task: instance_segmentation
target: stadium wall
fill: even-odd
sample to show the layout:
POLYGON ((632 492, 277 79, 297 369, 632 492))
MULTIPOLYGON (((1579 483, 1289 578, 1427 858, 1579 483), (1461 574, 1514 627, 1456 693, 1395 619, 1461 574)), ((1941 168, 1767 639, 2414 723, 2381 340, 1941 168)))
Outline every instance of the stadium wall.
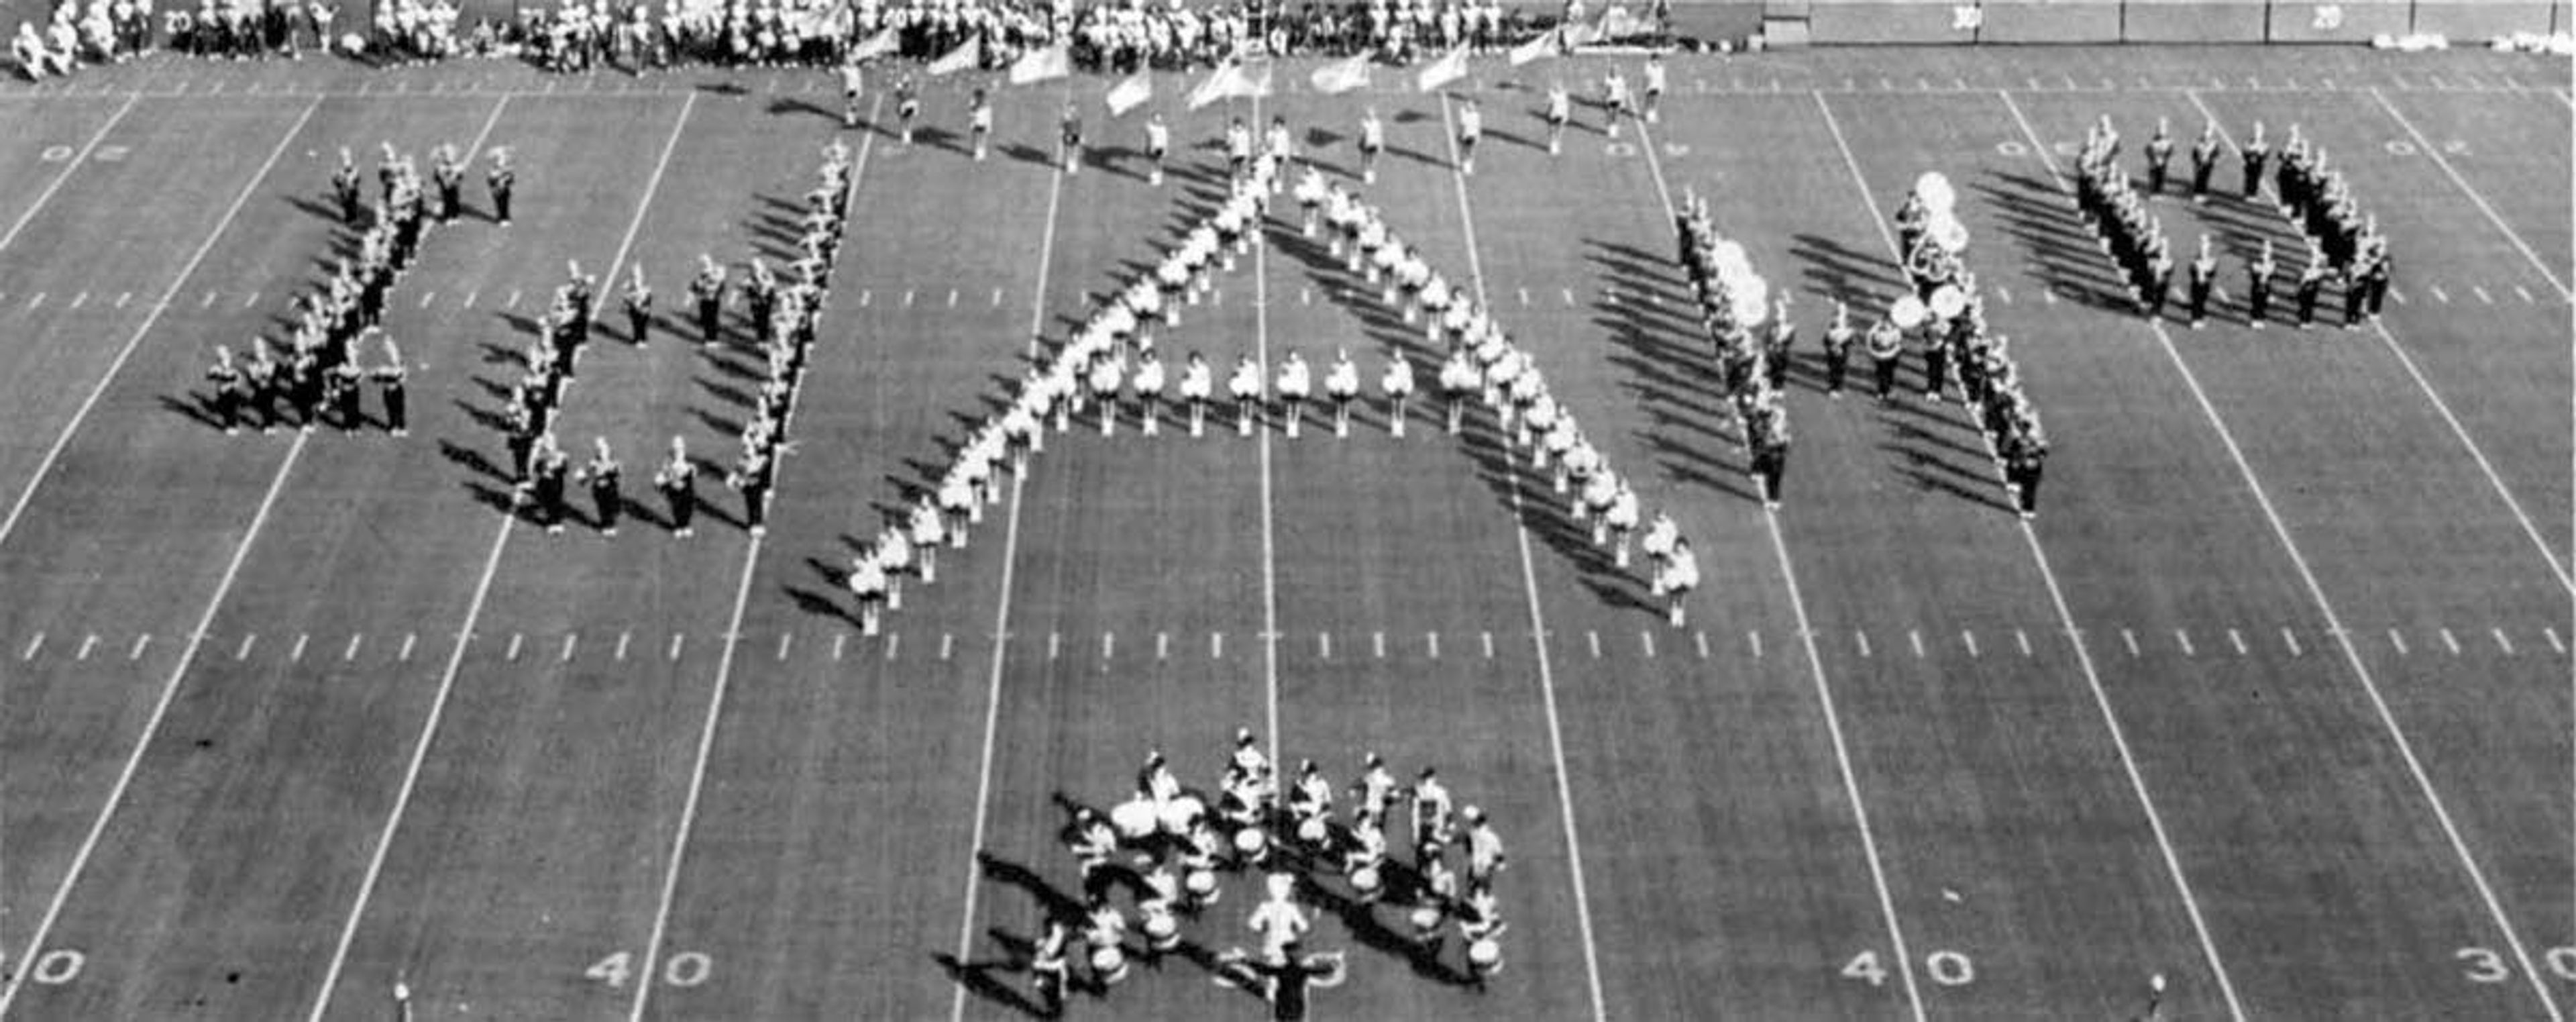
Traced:
MULTIPOLYGON (((1769 25, 1800 24, 1807 42, 1819 45, 2002 43, 2312 43, 2366 45, 2375 37, 2421 32, 2444 35, 2455 45, 2473 45, 2518 32, 2544 33, 2572 31, 2569 0, 1798 0, 1768 4, 1769 25)), ((1677 0, 1673 7, 1677 24, 1691 1, 1677 0)), ((1731 39, 1734 34, 1707 35, 1676 32, 1690 38, 1731 39)))

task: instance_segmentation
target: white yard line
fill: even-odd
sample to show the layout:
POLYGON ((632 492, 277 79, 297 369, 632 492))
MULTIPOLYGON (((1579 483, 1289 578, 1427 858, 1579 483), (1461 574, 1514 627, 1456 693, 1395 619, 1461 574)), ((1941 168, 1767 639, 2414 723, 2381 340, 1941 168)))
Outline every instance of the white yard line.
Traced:
MULTIPOLYGON (((357 930, 362 924, 393 842, 398 835, 426 757, 439 732, 446 707, 518 516, 513 506, 499 511, 499 524, 431 706, 416 741, 403 779, 344 923, 308 1018, 317 1022, 327 1015, 357 930)), ((612 280, 625 263, 694 104, 694 92, 685 101, 626 232, 609 265, 607 279, 612 280)), ((496 105, 468 152, 479 152, 510 97, 504 96, 496 105)), ((402 659, 408 660, 413 638, 405 638, 402 659)))
POLYGON ((2388 115, 2402 127, 2418 146, 2461 190, 2505 237, 2558 291, 2563 299, 2570 297, 2569 287, 2556 274, 2442 155, 2440 149, 2427 139, 2394 105, 2390 104, 2379 89, 2373 88, 2367 92, 2388 115))
MULTIPOLYGON (((2510 491, 2499 474, 2441 396, 2383 322, 2374 317, 2372 326, 2466 449, 2564 588, 2576 593, 2576 581, 2510 491)), ((2240 152, 2232 134, 2198 96, 2187 91, 2186 95, 2211 125, 2218 125, 2219 136, 2231 152, 2240 152)))
MULTIPOLYGON (((193 632, 193 638, 168 675, 153 709, 99 811, 19 957, 23 961, 36 961, 45 951, 45 943, 100 840, 119 809, 148 748, 155 737, 199 648, 310 434, 298 431, 193 632)), ((4 522, 0 522, 0 542, 10 533, 46 472, 149 329, 168 300, 180 290, 319 106, 310 102, 171 285, 163 301, 129 339, 122 351, 57 439, 4 522)), ((24 986, 26 973, 0 979, 0 1018, 4 1018, 24 986)))
MULTIPOLYGON (((2289 532, 2232 433, 2160 322, 2148 325, 2227 450, 2277 539, 2282 545, 2380 719, 2493 921, 2552 1022, 2564 1022, 2564 1017, 2518 933, 2512 925, 2408 739, 2303 554, 2289 532)), ((2007 94, 2002 99, 2062 193, 2068 186, 2035 130, 2007 94)))
MULTIPOLYGON (((966 859, 963 906, 954 960, 962 966, 972 948, 979 883, 979 862, 986 836, 998 726, 999 705, 1007 645, 1017 536, 1025 477, 1014 472, 1009 510, 1006 515, 1002 573, 993 636, 993 645, 972 828, 966 859)), ((1065 174, 1059 169, 1052 173, 1045 226, 1043 230, 1029 332, 1032 357, 1036 356, 1045 318, 1048 274, 1065 174)), ((966 1013, 968 989, 962 982, 955 985, 950 1018, 961 1021, 966 1013)))
POLYGON ((67 163, 4 235, 0 235, 0 250, 4 250, 13 243, 24 229, 74 173, 78 170, 107 135, 139 101, 140 93, 131 95, 67 163))
MULTIPOLYGON (((1259 440, 1262 569, 1265 634, 1272 637, 1264 643, 1266 730, 1269 763, 1280 765, 1280 690, 1276 635, 1278 627, 1275 558, 1272 452, 1272 430, 1263 428, 1259 440)), ((1253 256, 1256 320, 1256 362, 1265 368, 1271 365, 1267 352, 1267 327, 1266 252, 1269 247, 1267 212, 1254 231, 1253 256)), ((1262 124, 1260 97, 1257 93, 1251 98, 1252 124, 1262 124)), ((1288 169, 1283 163, 1277 172, 1284 175, 1288 169)))
MULTIPOLYGON (((1510 469, 1515 532, 1531 621, 1562 826, 1564 830, 1584 958, 1592 1020, 1604 1022, 1607 1016, 1567 766, 1547 640, 1547 631, 1537 586, 1518 469, 1510 469)), ((1444 141, 1448 144, 1452 178, 1461 214, 1466 253, 1479 307, 1491 308, 1481 267, 1465 177, 1460 169, 1454 129, 1446 95, 1441 96, 1444 141)))
POLYGON ((5 519, 0 519, 0 545, 11 535, 33 497, 67 445, 175 297, 180 293, 293 141, 310 120, 320 101, 310 101, 251 179, 246 184, 149 313, 129 337, 107 369, 54 440, 21 491, 5 519))
MULTIPOLYGON (((741 628, 765 536, 755 532, 746 544, 737 590, 680 815, 674 831, 657 904, 643 954, 628 1018, 632 1022, 644 1018, 652 991, 660 985, 660 959, 698 811, 702 801, 706 776, 723 712, 736 652, 741 644, 741 628)), ((842 205, 847 208, 861 183, 877 132, 868 132, 855 158, 842 205)), ((780 436, 789 436, 799 388, 790 388, 780 419, 780 436)), ((787 463, 782 459, 772 470, 770 493, 775 494, 787 463)), ((883 100, 881 93, 871 110, 870 123, 874 123, 883 100)), ((785 659, 789 635, 782 635, 778 658, 785 659)))

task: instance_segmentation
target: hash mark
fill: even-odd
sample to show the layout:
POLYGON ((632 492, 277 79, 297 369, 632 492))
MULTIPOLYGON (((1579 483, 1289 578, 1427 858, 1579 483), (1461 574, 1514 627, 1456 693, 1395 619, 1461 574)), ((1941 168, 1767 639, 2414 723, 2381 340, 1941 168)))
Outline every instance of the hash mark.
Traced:
POLYGON ((1599 659, 1601 655, 1601 648, 1597 630, 1587 631, 1587 637, 1590 651, 1593 659, 1599 659))
POLYGON ((2481 285, 2472 285, 2472 291, 2479 299, 2483 303, 2492 304, 2493 300, 2486 290, 2481 285))
POLYGON ((2176 635, 2179 644, 2187 656, 2196 655, 2196 650, 2187 632, 2181 629, 2176 629, 2176 635))
POLYGON ((666 654, 666 659, 672 661, 679 660, 685 641, 685 634, 676 632, 672 636, 666 654))
POLYGON ((1426 633, 1428 650, 1428 654, 1431 659, 1437 659, 1439 655, 1439 634, 1435 632, 1426 633))
POLYGON ((2516 284, 2515 290, 2521 299, 2527 304, 2536 302, 2534 297, 2528 289, 2522 285, 2516 284))
POLYGON ((2026 632, 2016 627, 2015 634, 2018 647, 2022 655, 2027 658, 2033 655, 2033 647, 2026 632))
POLYGON ((419 308, 428 308, 433 302, 437 293, 433 290, 424 293, 419 304, 419 308))
POLYGON ((885 659, 889 661, 895 660, 899 657, 900 633, 889 633, 887 639, 885 659))
POLYGON ((1918 630, 1909 630, 1909 639, 1912 650, 1917 657, 1921 658, 1925 656, 1925 648, 1918 630))
POLYGON ((1864 658, 1870 658, 1872 654, 1870 644, 1866 632, 1855 630, 1855 636, 1857 645, 1860 655, 1864 658))
POLYGON ((1491 631, 1480 632, 1484 658, 1490 659, 1494 658, 1494 646, 1491 631))
POLYGON ((1695 645, 1700 658, 1704 660, 1710 658, 1710 651, 1705 631, 1694 633, 1695 645))
POLYGON ((2289 627, 2282 627, 2282 634, 2286 645, 2294 657, 2303 655, 2303 651, 2295 633, 2289 627))
POLYGON ((2515 650, 2505 633, 2499 628, 2491 628, 2491 633, 2504 654, 2508 656, 2515 655, 2515 650))
POLYGON ((237 661, 245 660, 255 645, 257 637, 256 633, 246 635, 235 656, 237 661))
POLYGON ((842 660, 845 652, 846 642, 848 636, 846 632, 836 634, 833 646, 832 659, 837 662, 842 660))
POLYGON ((138 636, 129 654, 129 661, 139 660, 150 643, 152 637, 148 632, 138 636))
POLYGON ((776 655, 777 660, 784 661, 788 658, 793 636, 793 632, 786 632, 781 634, 776 655))
POLYGON ((1373 651, 1375 659, 1385 659, 1385 639, 1383 631, 1372 632, 1373 651))
POLYGON ((2248 648, 2239 631, 2232 627, 2226 630, 2231 644, 2239 656, 2248 655, 2248 648))
POLYGON ((630 646, 632 635, 631 630, 621 632, 613 657, 617 661, 622 662, 626 660, 630 646))
POLYGON ((519 658, 524 638, 523 633, 514 633, 506 652, 505 659, 515 661, 519 658))
POLYGON ((85 290, 78 293, 70 304, 69 309, 78 310, 86 304, 89 296, 89 292, 85 290))
POLYGON ((409 662, 416 644, 417 633, 407 633, 398 654, 398 660, 402 662, 409 662))
POLYGON ((1752 653, 1755 658, 1760 658, 1762 654, 1762 646, 1759 633, 1754 631, 1748 631, 1748 637, 1752 653))
POLYGON ((2557 633, 2554 631, 2554 627, 2544 627, 2544 634, 2555 652, 2565 655, 2566 649, 2557 633))
POLYGON ((125 308, 132 296, 131 291, 127 292, 121 292, 115 303, 115 307, 119 309, 125 308))
POLYGON ((1061 638, 1060 633, 1050 632, 1048 642, 1048 659, 1053 660, 1059 658, 1061 638))
POLYGON ((77 660, 87 660, 99 640, 97 635, 93 632, 85 638, 76 655, 77 660))
POLYGON ((1111 659, 1114 654, 1114 632, 1104 632, 1102 637, 1101 654, 1102 659, 1111 659))
POLYGON ((309 639, 309 634, 299 634, 290 652, 290 660, 294 662, 300 662, 307 646, 309 639))
POLYGON ((1331 636, 1329 632, 1319 632, 1318 637, 1320 658, 1329 660, 1332 656, 1331 636))
POLYGON ((1641 630, 1640 635, 1644 656, 1650 659, 1656 657, 1656 650, 1652 632, 1648 630, 1641 630))
POLYGON ((2452 632, 2446 626, 2438 630, 2445 645, 2451 654, 2456 656, 2461 653, 2461 647, 2452 632))
POLYGON ((2392 628, 2387 632, 2392 644, 2399 654, 2403 655, 2409 652, 2407 645, 2398 630, 2392 628))
POLYGON ((1159 631, 1156 635, 1155 654, 1155 659, 1159 661, 1167 659, 1168 655, 1169 633, 1159 631))
POLYGON ((522 292, 517 289, 513 289, 509 297, 505 303, 505 308, 515 309, 519 303, 522 297, 522 292))
POLYGON ((1972 631, 1962 630, 1962 636, 1965 647, 1972 658, 1980 656, 1979 648, 1972 631))
POLYGON ((1210 638, 1211 659, 1224 659, 1223 646, 1223 632, 1211 632, 1210 638))

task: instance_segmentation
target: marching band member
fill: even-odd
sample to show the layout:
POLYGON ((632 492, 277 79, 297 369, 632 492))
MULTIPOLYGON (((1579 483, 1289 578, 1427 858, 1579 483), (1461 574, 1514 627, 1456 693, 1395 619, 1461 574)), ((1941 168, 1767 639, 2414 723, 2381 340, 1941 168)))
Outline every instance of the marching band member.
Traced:
POLYGON ((1561 155, 1561 145, 1565 129, 1570 120, 1571 104, 1570 96, 1561 79, 1551 81, 1546 96, 1547 149, 1551 156, 1561 155))
POLYGON ((1359 385, 1357 371, 1348 354, 1347 348, 1337 350, 1336 360, 1326 373, 1325 388, 1334 406, 1334 427, 1337 438, 1347 438, 1349 431, 1351 402, 1357 396, 1359 385))
POLYGON ((1103 436, 1113 435, 1124 365, 1116 354, 1104 352, 1094 363, 1089 374, 1089 383, 1092 394, 1099 402, 1100 428, 1103 436))
POLYGON ((1104 988, 1124 980, 1130 972, 1123 947, 1123 940, 1127 927, 1124 914, 1108 901, 1104 893, 1093 894, 1086 913, 1084 936, 1095 981, 1104 988))
POLYGON ((1287 873, 1273 873, 1265 877, 1266 899, 1254 908, 1246 926, 1262 935, 1264 957, 1280 956, 1305 933, 1311 929, 1311 923, 1304 909, 1293 900, 1295 877, 1287 873))
POLYGON ((876 546, 877 559, 885 570, 887 585, 887 605, 889 610, 900 610, 902 606, 902 577, 912 566, 913 550, 906 532, 897 525, 889 524, 881 533, 876 546))
POLYGON ((1292 350, 1280 366, 1276 383, 1276 389, 1281 401, 1286 436, 1292 440, 1299 435, 1300 423, 1303 417, 1302 408, 1311 390, 1310 370, 1300 354, 1292 350))
POLYGON ((1193 351, 1188 355, 1179 390, 1188 407, 1191 436, 1202 436, 1206 415, 1206 408, 1212 386, 1212 371, 1200 353, 1193 351))
POLYGON ((1404 436, 1408 400, 1413 388, 1413 378, 1410 360, 1399 352, 1391 360, 1381 380, 1381 386, 1390 403, 1389 424, 1392 435, 1399 438, 1404 436))
POLYGON ((1673 628, 1686 627, 1684 597, 1698 583, 1698 567, 1687 540, 1676 536, 1655 578, 1653 587, 1656 594, 1668 596, 1669 618, 1673 628))
POLYGON ((946 538, 942 513, 931 499, 926 497, 915 504, 909 519, 910 541, 918 561, 920 579, 925 584, 935 583, 938 550, 946 538))
POLYGON ((1165 372, 1159 356, 1149 348, 1141 353, 1139 364, 1130 384, 1139 400, 1143 434, 1149 436, 1157 435, 1161 416, 1161 397, 1165 382, 1165 372))
POLYGON ((1229 391, 1237 403, 1239 436, 1251 437, 1264 382, 1262 367, 1247 353, 1240 358, 1229 380, 1229 391))
POLYGON ((1453 804, 1449 792, 1439 779, 1435 768, 1426 766, 1422 770, 1410 794, 1416 866, 1439 859, 1451 836, 1453 804))
POLYGON ((877 634, 880 610, 887 588, 888 578, 876 556, 872 552, 854 559, 847 583, 855 598, 862 628, 862 635, 872 637, 877 634))
POLYGON ((1608 526, 1614 541, 1614 566, 1626 569, 1630 560, 1629 554, 1630 538, 1638 524, 1639 508, 1638 499, 1626 479, 1621 478, 1608 511, 1601 517, 1608 526))
POLYGON ((1461 432, 1468 396, 1478 390, 1482 375, 1470 359, 1469 350, 1462 347, 1453 351, 1441 368, 1438 379, 1446 399, 1446 417, 1447 433, 1455 435, 1461 432))
POLYGON ((1381 757, 1376 752, 1368 752, 1364 757, 1362 775, 1351 784, 1351 791, 1355 797, 1355 819, 1364 818, 1374 821, 1383 821, 1388 806, 1397 793, 1397 781, 1387 770, 1381 757))

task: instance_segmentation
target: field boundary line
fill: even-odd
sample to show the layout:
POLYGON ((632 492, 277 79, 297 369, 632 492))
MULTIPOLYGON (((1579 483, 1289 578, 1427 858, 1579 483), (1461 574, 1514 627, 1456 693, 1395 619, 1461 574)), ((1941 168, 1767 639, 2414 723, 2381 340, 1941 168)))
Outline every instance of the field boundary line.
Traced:
MULTIPOLYGON (((660 951, 668 935, 670 919, 718 731, 750 593, 765 535, 753 534, 746 545, 740 579, 679 820, 676 825, 654 918, 651 924, 628 1018, 631 1022, 642 1019, 661 974, 660 951)), ((868 160, 878 133, 874 128, 884 100, 881 93, 873 99, 869 119, 870 127, 856 155, 842 204, 847 210, 862 183, 868 160)), ((789 436, 801 382, 788 390, 779 428, 780 436, 789 436)), ((773 470, 772 493, 787 464, 782 456, 773 470)), ((839 226, 844 235, 849 228, 846 218, 839 226)))
MULTIPOLYGON (((310 435, 299 430, 198 622, 166 682, 133 747, 19 958, 32 966, 43 952, 45 942, 123 800, 213 621, 310 435)), ((308 105, 276 145, 266 162, 244 187, 169 290, 172 296, 183 286, 319 107, 318 99, 308 105)), ((113 365, 60 436, 4 525, 0 523, 0 541, 5 539, 52 462, 170 300, 167 295, 128 342, 113 365)), ((5 1018, 33 969, 12 976, 0 974, 0 1018, 5 1018)))
MULTIPOLYGON (((1511 452, 1499 443, 1511 484, 1515 531, 1537 656, 1544 710, 1582 942, 1592 1019, 1605 1022, 1607 1015, 1571 791, 1542 606, 1537 587, 1519 468, 1510 465, 1511 452)), ((1439 95, 1452 181, 1457 195, 1467 256, 1479 308, 1491 308, 1478 252, 1471 207, 1447 93, 1439 95)))
MULTIPOLYGON (((2371 319, 2373 327, 2466 449, 2564 588, 2576 594, 2576 581, 2510 491, 2498 472, 2441 396, 2394 335, 2378 316, 2371 319)), ((2210 124, 2216 126, 2220 137, 2231 152, 2241 152, 2231 132, 2195 92, 2187 92, 2187 97, 2210 124)))
MULTIPOLYGON (((512 505, 499 510, 500 522, 484 567, 442 677, 436 706, 442 709, 455 680, 494 581, 502 554, 520 514, 512 505)), ((399 833, 400 813, 389 819, 374 867, 362 884, 360 898, 355 902, 334 956, 336 961, 317 996, 310 1018, 318 1021, 327 1013, 346 954, 363 919, 392 839, 399 833)), ((608 279, 613 281, 626 258, 656 194, 674 148, 692 110, 696 93, 688 94, 628 228, 608 268, 608 279)), ((415 757, 425 757, 435 738, 434 729, 426 734, 415 751, 415 757)), ((407 808, 409 785, 417 779, 416 773, 407 773, 405 793, 398 800, 398 805, 407 808)), ((566 399, 570 396, 570 381, 566 385, 566 399)))
MULTIPOLYGON (((1854 814, 1867 865, 1890 940, 1911 1015, 1915 1022, 1924 1022, 1927 1013, 1886 873, 1830 686, 1825 673, 1776 509, 1765 507, 1765 521, 1790 600, 1847 799, 1854 814)), ((1639 119, 1640 151, 1644 152, 1668 226, 1678 223, 1679 208, 1674 204, 1646 125, 1639 119)))
MULTIPOLYGON (((972 947, 980 873, 979 862, 985 840, 998 726, 999 704, 1006 657, 1018 528, 1026 475, 1014 471, 1011 498, 1006 516, 1002 571, 993 640, 992 667, 989 679, 974 812, 966 865, 965 887, 960 927, 954 961, 962 967, 972 947)), ((1048 279, 1065 174, 1060 149, 1051 180, 1045 225, 1043 229, 1029 335, 1033 352, 1040 341, 1045 321, 1048 279)), ((967 1003, 967 986, 963 981, 954 982, 950 1019, 963 1021, 967 1003)))
MULTIPOLYGON (((2149 321, 2150 328, 2229 453, 2272 530, 2286 552, 2358 680, 2490 916, 2512 952, 2550 1020, 2564 1022, 2564 1018, 2518 932, 2513 927, 2430 778, 2319 582, 2229 429, 2160 321, 2149 321)), ((2000 93, 2008 110, 2041 157, 2044 167, 2063 193, 2068 185, 2030 123, 2007 93, 2000 93)))

